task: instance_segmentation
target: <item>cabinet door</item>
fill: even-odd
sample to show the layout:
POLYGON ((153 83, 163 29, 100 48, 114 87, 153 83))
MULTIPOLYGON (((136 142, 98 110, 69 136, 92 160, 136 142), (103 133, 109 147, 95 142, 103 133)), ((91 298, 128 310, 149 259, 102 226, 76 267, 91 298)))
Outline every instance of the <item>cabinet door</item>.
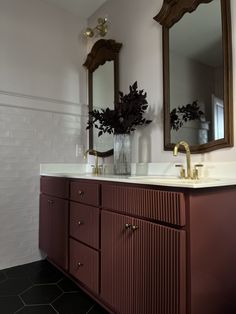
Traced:
POLYGON ((39 248, 44 252, 49 255, 51 244, 51 226, 52 220, 51 222, 52 217, 50 209, 49 200, 48 196, 41 194, 40 197, 40 206, 39 225, 39 248))
POLYGON ((115 310, 115 313, 124 314, 133 314, 132 306, 133 294, 133 255, 132 232, 130 229, 126 229, 124 225, 128 224, 132 225, 133 221, 133 218, 109 212, 102 211, 101 216, 101 296, 103 300, 115 310))
POLYGON ((134 303, 133 314, 184 314, 186 305, 185 294, 186 296, 185 277, 186 262, 185 251, 185 231, 174 229, 138 219, 134 219, 134 225, 136 228, 133 232, 134 258, 134 303))
POLYGON ((40 242, 39 246, 47 255, 53 262, 64 269, 68 269, 68 201, 61 199, 41 194, 40 200, 40 232, 40 242))

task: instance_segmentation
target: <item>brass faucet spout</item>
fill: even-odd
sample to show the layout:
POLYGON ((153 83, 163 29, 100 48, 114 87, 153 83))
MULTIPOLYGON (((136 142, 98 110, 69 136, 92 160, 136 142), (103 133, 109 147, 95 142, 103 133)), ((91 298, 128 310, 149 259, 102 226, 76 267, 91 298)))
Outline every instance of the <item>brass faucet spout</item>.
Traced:
POLYGON ((186 154, 187 171, 187 178, 192 178, 191 161, 191 154, 190 150, 189 145, 188 143, 184 141, 181 141, 177 143, 174 148, 173 153, 174 156, 177 156, 179 148, 179 146, 183 146, 185 150, 186 154))

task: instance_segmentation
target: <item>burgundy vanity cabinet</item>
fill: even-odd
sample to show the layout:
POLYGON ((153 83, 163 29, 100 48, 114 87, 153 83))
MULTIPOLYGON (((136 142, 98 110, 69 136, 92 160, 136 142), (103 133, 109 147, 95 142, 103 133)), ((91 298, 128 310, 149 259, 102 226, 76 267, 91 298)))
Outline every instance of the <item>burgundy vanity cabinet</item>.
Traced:
POLYGON ((147 190, 138 188, 115 185, 104 185, 102 189, 102 199, 104 207, 109 207, 102 210, 101 219, 101 298, 114 309, 115 313, 124 314, 141 314, 145 313, 154 314, 186 314, 186 236, 185 231, 178 228, 165 226, 160 224, 131 216, 112 212, 114 210, 144 216, 153 214, 154 217, 159 211, 163 220, 172 220, 180 223, 184 218, 177 220, 178 215, 169 216, 168 210, 175 209, 175 213, 179 212, 180 217, 185 208, 181 193, 174 193, 155 190, 147 190), (148 197, 151 191, 153 198, 148 197), (156 196, 158 202, 153 202, 156 196), (126 197, 121 196, 126 193, 126 197))
POLYGON ((41 180, 40 211, 39 224, 39 246, 55 264, 67 271, 68 267, 68 204, 68 200, 61 198, 66 196, 66 188, 68 192, 68 183, 65 179, 57 178, 42 177, 41 180), (52 196, 54 195, 59 197, 52 196))
POLYGON ((100 184, 88 181, 80 180, 70 181, 70 237, 69 241, 70 245, 69 270, 70 274, 74 277, 84 286, 97 296, 99 293, 99 260, 100 252, 99 248, 100 244, 99 242, 100 234, 100 211, 99 207, 100 199, 100 184))
POLYGON ((236 278, 235 274, 236 256, 236 186, 226 187, 195 189, 185 189, 94 180, 41 177, 40 213, 40 230, 39 237, 40 247, 56 265, 65 270, 69 276, 77 280, 78 285, 108 309, 111 314, 236 314, 235 288, 236 278))

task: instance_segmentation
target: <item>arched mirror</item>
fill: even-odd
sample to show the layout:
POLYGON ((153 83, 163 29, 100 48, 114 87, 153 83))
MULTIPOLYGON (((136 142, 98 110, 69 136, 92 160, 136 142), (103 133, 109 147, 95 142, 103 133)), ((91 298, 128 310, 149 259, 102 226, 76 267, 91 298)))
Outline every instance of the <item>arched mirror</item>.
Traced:
POLYGON ((164 150, 172 150, 176 141, 185 140, 190 144, 192 152, 201 153, 225 147, 233 146, 232 66, 232 58, 230 4, 230 0, 165 0, 159 14, 153 18, 163 26, 163 53, 164 87, 164 150))
MULTIPOLYGON (((114 104, 118 102, 119 82, 119 52, 122 46, 122 44, 110 39, 111 40, 99 39, 93 46, 90 53, 88 55, 84 65, 88 70, 88 83, 89 105, 89 111, 96 109, 114 108, 114 104)), ((100 152, 97 156, 104 157, 109 156, 113 154, 113 137, 109 134, 104 134, 98 138, 98 130, 92 127, 89 131, 89 148, 100 152)))

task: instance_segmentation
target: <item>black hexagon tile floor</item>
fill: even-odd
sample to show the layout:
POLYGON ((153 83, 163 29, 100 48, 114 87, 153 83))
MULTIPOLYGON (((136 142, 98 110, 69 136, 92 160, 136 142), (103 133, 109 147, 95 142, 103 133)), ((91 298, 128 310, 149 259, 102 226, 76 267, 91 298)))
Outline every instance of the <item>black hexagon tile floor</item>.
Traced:
POLYGON ((0 272, 0 313, 3 314, 107 314, 108 312, 103 309, 81 290, 76 285, 76 284, 66 277, 46 260, 36 262, 2 270, 0 272))

